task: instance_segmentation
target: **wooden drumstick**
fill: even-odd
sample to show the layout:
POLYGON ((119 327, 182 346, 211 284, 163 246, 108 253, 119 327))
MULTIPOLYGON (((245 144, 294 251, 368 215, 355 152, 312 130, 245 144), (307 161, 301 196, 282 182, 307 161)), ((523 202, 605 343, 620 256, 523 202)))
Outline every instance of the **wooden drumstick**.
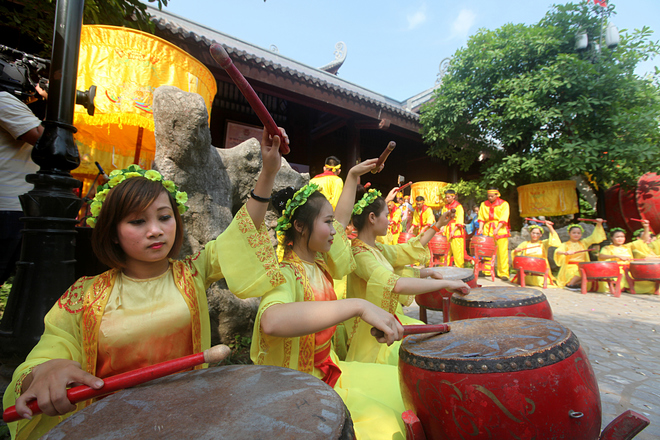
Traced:
MULTIPOLYGON (((119 374, 103 379, 104 383, 103 387, 97 390, 85 385, 77 386, 67 390, 67 397, 72 404, 109 394, 119 390, 131 387, 159 378, 205 363, 218 363, 227 357, 231 351, 227 345, 216 345, 203 352, 179 358, 119 374)), ((15 406, 11 406, 3 412, 3 420, 7 423, 23 419, 16 410, 15 406)), ((42 413, 35 398, 27 404, 33 415, 42 413)))
MULTIPOLYGON (((450 324, 437 324, 435 325, 404 325, 404 336, 415 334, 434 333, 446 333, 450 331, 450 324)), ((381 338, 385 336, 384 332, 374 327, 370 330, 372 335, 377 338, 381 338)))
POLYGON ((514 252, 518 253, 519 252, 524 252, 522 251, 538 248, 542 246, 543 245, 533 245, 535 246, 530 246, 525 248, 519 249, 514 249, 514 252))
POLYGON ((281 135, 276 123, 254 90, 245 78, 236 67, 228 54, 222 45, 217 43, 213 43, 210 48, 211 57, 224 69, 242 93, 270 135, 273 136, 277 135, 281 137, 280 152, 284 155, 291 152, 287 142, 281 135))
POLYGON ((383 165, 389 155, 394 149, 396 147, 396 143, 394 141, 390 141, 383 152, 378 159, 375 168, 370 172, 374 174, 378 173, 379 168, 383 165))
POLYGON ((411 181, 406 184, 397 188, 397 191, 403 190, 404 189, 411 185, 412 185, 413 182, 411 181))
POLYGON ((544 220, 539 220, 531 218, 525 218, 526 221, 530 221, 542 224, 546 224, 546 221, 544 220))
MULTIPOLYGON (((578 218, 577 220, 579 221, 592 222, 597 222, 597 220, 593 219, 578 218)), ((603 223, 607 223, 607 220, 603 220, 603 223)))
POLYGON ((368 189, 371 185, 371 182, 368 182, 364 184, 364 189, 368 189))
POLYGON ((643 224, 644 220, 643 219, 631 218, 629 220, 633 221, 642 222, 643 224))

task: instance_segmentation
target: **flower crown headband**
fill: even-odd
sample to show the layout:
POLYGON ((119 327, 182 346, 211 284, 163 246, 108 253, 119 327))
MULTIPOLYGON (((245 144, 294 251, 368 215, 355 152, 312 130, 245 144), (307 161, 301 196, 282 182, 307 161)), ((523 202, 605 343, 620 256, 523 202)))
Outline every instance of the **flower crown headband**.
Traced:
POLYGON ((354 206, 352 213, 352 215, 360 215, 366 207, 375 201, 377 197, 382 197, 381 192, 374 189, 369 189, 362 197, 354 206))
POLYGON ((623 232, 625 235, 626 231, 623 228, 617 227, 610 229, 609 233, 611 238, 616 232, 623 232))
POLYGON ((311 183, 304 186, 295 193, 291 199, 287 201, 283 214, 277 221, 276 231, 279 232, 288 230, 292 226, 291 219, 297 208, 305 204, 307 200, 312 194, 320 189, 319 184, 311 183))
POLYGON ((637 238, 638 236, 639 238, 644 231, 644 228, 641 228, 633 232, 633 237, 637 238))
POLYGON ((584 234, 584 229, 581 225, 577 224, 571 224, 570 226, 569 224, 568 230, 569 234, 571 229, 576 228, 580 229, 581 233, 584 234))
POLYGON ((95 227, 97 218, 101 210, 103 204, 110 190, 118 185, 125 180, 134 177, 144 177, 152 181, 160 182, 163 186, 174 198, 177 204, 177 208, 180 214, 184 213, 189 209, 185 204, 188 200, 187 192, 180 192, 174 182, 169 180, 164 180, 162 176, 158 171, 152 170, 144 170, 137 165, 133 164, 127 168, 114 170, 109 175, 110 179, 106 184, 98 186, 96 194, 90 205, 90 210, 91 216, 85 221, 91 228, 95 227))

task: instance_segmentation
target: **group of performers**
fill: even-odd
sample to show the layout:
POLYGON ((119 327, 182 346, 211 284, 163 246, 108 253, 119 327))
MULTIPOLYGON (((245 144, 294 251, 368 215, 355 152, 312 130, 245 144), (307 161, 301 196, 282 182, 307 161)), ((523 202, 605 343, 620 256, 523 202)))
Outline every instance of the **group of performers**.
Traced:
POLYGON ((8 424, 12 438, 30 439, 42 436, 73 412, 91 404, 91 400, 73 405, 67 398, 66 389, 74 383, 101 390, 107 377, 202 351, 210 347, 211 326, 205 293, 210 284, 224 277, 230 290, 239 298, 262 297, 253 331, 251 357, 254 363, 295 369, 313 375, 334 388, 348 406, 358 439, 405 439, 405 429, 400 415, 405 411, 398 381, 398 344, 403 336, 403 323, 422 323, 405 316, 401 307, 414 295, 442 289, 469 293, 469 287, 461 281, 444 280, 433 268, 412 269, 407 265, 426 260, 430 238, 453 220, 453 212, 447 211, 407 244, 395 245, 377 243, 377 238, 387 235, 389 227, 387 203, 377 190, 366 191, 355 204, 358 177, 378 167, 375 158, 352 167, 334 208, 313 182, 297 190, 287 189, 270 196, 281 163, 280 136, 269 136, 265 130, 261 145, 263 167, 250 197, 224 232, 198 252, 180 261, 172 259, 179 251, 184 236, 181 216, 186 210, 187 195, 159 173, 134 166, 110 173, 110 180, 96 191, 88 224, 94 228, 92 239, 95 254, 112 269, 97 276, 77 280, 46 314, 44 335, 16 371, 3 399, 4 408, 14 405, 22 420, 8 424), (281 214, 276 229, 284 253, 279 263, 263 221, 270 201, 281 214), (347 299, 337 300, 332 281, 348 275, 347 299), (345 352, 341 357, 335 352, 335 329, 343 324, 345 352), (357 229, 357 238, 349 242, 345 231, 350 221, 357 229), (36 399, 42 414, 34 414, 26 404, 36 399))

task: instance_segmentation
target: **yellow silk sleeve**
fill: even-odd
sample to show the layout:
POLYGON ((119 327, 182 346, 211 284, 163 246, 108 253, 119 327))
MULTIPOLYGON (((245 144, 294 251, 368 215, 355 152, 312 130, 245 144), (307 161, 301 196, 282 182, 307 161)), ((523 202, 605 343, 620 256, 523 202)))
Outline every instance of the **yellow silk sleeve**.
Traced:
POLYGON ((329 252, 322 254, 317 254, 324 260, 329 272, 333 279, 340 279, 347 275, 355 270, 356 264, 351 249, 351 244, 346 235, 345 228, 335 219, 333 225, 337 232, 335 236, 329 252))
POLYGON ((557 247, 561 245, 561 241, 558 235, 555 230, 555 232, 550 233, 549 237, 546 241, 547 241, 546 251, 548 247, 557 247))
POLYGON ((274 287, 284 282, 270 237, 264 224, 256 229, 245 205, 238 212, 229 226, 220 236, 206 245, 204 250, 188 258, 193 266, 197 269, 207 288, 214 282, 224 277, 231 292, 239 298, 260 297, 274 287))
POLYGON ((393 267, 396 271, 399 267, 418 262, 422 265, 425 265, 428 261, 430 257, 428 247, 423 246, 420 242, 420 237, 418 236, 410 240, 406 243, 393 245, 383 245, 378 247, 382 254, 393 267))
POLYGON ((590 236, 581 240, 588 249, 592 244, 600 243, 606 240, 606 235, 604 230, 602 224, 596 224, 595 228, 590 236))
POLYGON ((554 260, 556 265, 561 267, 562 266, 566 263, 567 259, 567 255, 560 255, 557 253, 562 252, 566 252, 567 250, 567 243, 562 243, 556 250, 553 257, 554 260))

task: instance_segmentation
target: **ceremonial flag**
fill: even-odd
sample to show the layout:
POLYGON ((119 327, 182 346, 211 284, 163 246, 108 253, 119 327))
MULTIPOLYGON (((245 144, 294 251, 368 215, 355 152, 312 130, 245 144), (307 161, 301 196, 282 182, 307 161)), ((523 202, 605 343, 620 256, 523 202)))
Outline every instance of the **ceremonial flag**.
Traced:
POLYGON ((594 3, 598 5, 603 7, 607 7, 607 0, 594 0, 594 3))

